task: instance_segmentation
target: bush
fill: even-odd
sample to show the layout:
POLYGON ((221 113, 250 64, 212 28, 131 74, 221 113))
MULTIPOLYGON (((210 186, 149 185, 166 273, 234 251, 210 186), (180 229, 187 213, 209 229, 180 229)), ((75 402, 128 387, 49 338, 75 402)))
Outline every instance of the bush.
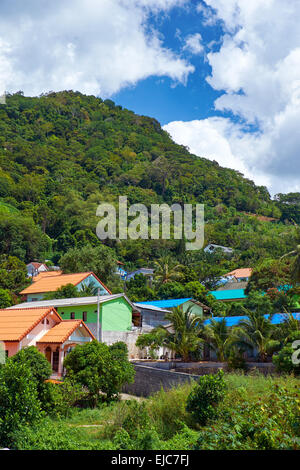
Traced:
POLYGON ((92 342, 77 346, 67 355, 64 362, 64 366, 67 370, 67 375, 75 381, 88 389, 91 398, 94 406, 97 406, 101 393, 103 399, 110 400, 117 396, 125 383, 133 382, 135 372, 124 353, 124 348, 120 347, 111 350, 108 346, 95 340, 92 342))
POLYGON ((235 395, 235 403, 232 407, 232 395, 221 413, 221 419, 212 426, 206 428, 200 431, 199 437, 194 449, 199 450, 276 450, 299 449, 299 439, 300 433, 298 404, 297 401, 297 391, 293 392, 284 387, 274 384, 265 396, 254 401, 250 399, 248 391, 243 387, 235 395))
MULTIPOLYGON (((273 362, 278 372, 293 373, 296 375, 300 375, 300 364, 293 363, 293 355, 297 352, 293 347, 294 341, 300 341, 300 332, 296 331, 290 335, 290 340, 279 352, 279 353, 273 356, 273 362)), ((299 359, 300 354, 298 354, 299 359)), ((298 348, 299 350, 299 345, 298 348)))
POLYGON ((71 409, 76 405, 82 403, 86 397, 87 393, 80 384, 77 384, 66 378, 61 384, 57 384, 49 382, 45 383, 42 389, 41 397, 40 397, 43 409, 47 414, 51 416, 62 417, 67 417, 71 415, 73 410, 71 409))
POLYGON ((229 371, 241 370, 246 371, 247 369, 247 364, 242 352, 234 348, 233 347, 229 354, 227 361, 227 366, 229 371))
POLYGON ((34 379, 36 379, 37 383, 42 383, 50 377, 52 373, 52 369, 50 364, 44 355, 34 346, 29 347, 25 348, 20 351, 8 360, 14 363, 26 363, 29 368, 34 379))
POLYGON ((26 425, 31 424, 40 419, 42 415, 41 410, 41 405, 39 401, 38 396, 36 381, 33 377, 30 369, 26 363, 8 361, 4 366, 0 368, 0 442, 2 446, 10 446, 13 440, 12 436, 14 432, 26 425))
POLYGON ((205 425, 207 421, 217 417, 217 405, 224 399, 225 395, 226 385, 224 379, 224 373, 221 369, 216 375, 206 375, 199 378, 198 383, 192 390, 187 400, 187 410, 193 417, 195 421, 201 425, 205 425))

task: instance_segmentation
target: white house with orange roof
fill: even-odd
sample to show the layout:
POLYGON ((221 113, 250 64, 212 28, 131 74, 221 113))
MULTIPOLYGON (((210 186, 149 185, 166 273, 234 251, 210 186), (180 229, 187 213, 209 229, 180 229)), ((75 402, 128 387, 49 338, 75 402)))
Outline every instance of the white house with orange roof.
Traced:
POLYGON ((59 376, 63 375, 63 362, 64 358, 69 351, 77 345, 92 341, 95 338, 83 321, 79 320, 63 320, 53 307, 40 308, 14 309, 11 310, 5 309, 0 310, 0 340, 4 346, 5 352, 7 357, 11 357, 22 349, 31 346, 35 346, 46 356, 52 367, 54 375, 59 376))
POLYGON ((250 277, 252 273, 252 268, 239 268, 241 269, 236 269, 228 273, 223 276, 224 278, 228 278, 228 280, 231 280, 239 282, 248 282, 250 277))
POLYGON ((93 272, 89 272, 70 274, 64 274, 60 271, 44 272, 35 277, 30 285, 19 293, 29 302, 43 300, 46 293, 54 292, 59 288, 71 284, 75 286, 79 290, 85 286, 92 286, 95 288, 100 289, 100 296, 112 294, 111 292, 93 272))

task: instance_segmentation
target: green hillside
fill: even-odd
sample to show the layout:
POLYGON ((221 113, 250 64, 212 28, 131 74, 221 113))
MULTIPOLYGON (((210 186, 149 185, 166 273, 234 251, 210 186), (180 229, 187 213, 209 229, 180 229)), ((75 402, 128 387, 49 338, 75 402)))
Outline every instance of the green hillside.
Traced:
MULTIPOLYGON (((38 98, 28 98, 19 93, 7 97, 7 104, 0 106, 0 188, 1 206, 10 210, 0 212, 0 254, 14 255, 26 262, 35 259, 51 259, 55 264, 71 248, 89 245, 93 247, 100 245, 94 230, 98 221, 95 215, 97 205, 102 202, 117 202, 119 195, 127 195, 129 203, 145 203, 148 207, 153 203, 205 203, 206 241, 235 248, 234 257, 230 260, 221 258, 217 264, 223 271, 232 267, 254 265, 260 260, 277 257, 294 248, 296 234, 291 222, 300 215, 298 194, 287 200, 283 194, 273 202, 266 188, 257 186, 236 171, 221 167, 215 162, 190 154, 185 147, 175 144, 155 119, 138 115, 107 100, 72 92, 48 93, 38 98), (277 219, 273 222, 258 219, 250 214, 262 215, 277 219)), ((114 251, 116 258, 126 262, 131 268, 150 264, 167 252, 175 259, 188 265, 187 256, 214 266, 216 261, 206 258, 203 253, 187 254, 179 241, 156 241, 138 240, 119 243, 112 241, 107 242, 114 251)))

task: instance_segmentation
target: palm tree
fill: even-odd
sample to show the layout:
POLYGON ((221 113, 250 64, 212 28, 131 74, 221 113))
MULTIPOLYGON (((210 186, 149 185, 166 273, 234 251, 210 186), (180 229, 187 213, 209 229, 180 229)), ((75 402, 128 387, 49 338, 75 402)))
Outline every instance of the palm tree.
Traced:
POLYGON ((200 315, 193 314, 190 307, 185 311, 179 307, 175 307, 171 313, 166 314, 165 319, 170 321, 170 325, 161 327, 166 331, 166 336, 163 344, 168 348, 174 351, 181 356, 184 362, 189 361, 189 354, 197 350, 197 349, 203 342, 200 336, 203 331, 203 319, 200 315))
POLYGON ((239 347, 239 349, 253 350, 257 350, 261 361, 265 363, 267 357, 275 343, 273 339, 275 330, 271 322, 272 315, 265 317, 265 315, 258 311, 253 311, 247 310, 247 314, 248 318, 240 321, 239 325, 232 331, 232 337, 231 344, 239 347))
POLYGON ((156 270, 154 276, 157 281, 163 284, 172 281, 181 279, 183 276, 181 269, 184 267, 180 264, 178 264, 172 260, 172 258, 168 255, 161 257, 158 261, 155 261, 156 270))
POLYGON ((286 258, 284 257, 292 256, 294 257, 294 261, 292 265, 292 270, 291 275, 293 280, 297 283, 299 283, 300 281, 300 245, 297 245, 295 250, 292 251, 282 256, 281 259, 286 258))
POLYGON ((205 326, 204 335, 206 341, 209 345, 215 352, 218 360, 222 362, 226 360, 227 353, 228 353, 231 342, 231 338, 230 331, 226 324, 226 320, 225 317, 219 321, 212 319, 209 325, 205 326))
POLYGON ((98 287, 91 281, 87 284, 83 284, 80 289, 79 292, 81 296, 86 296, 84 297, 92 296, 96 296, 98 291, 98 287))

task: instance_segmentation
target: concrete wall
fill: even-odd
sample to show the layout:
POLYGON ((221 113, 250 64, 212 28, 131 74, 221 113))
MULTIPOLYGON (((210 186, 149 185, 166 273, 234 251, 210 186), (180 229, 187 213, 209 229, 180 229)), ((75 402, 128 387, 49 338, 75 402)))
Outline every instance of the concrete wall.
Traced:
MULTIPOLYGON (((128 350, 129 359, 133 359, 140 358, 140 351, 135 345, 138 337, 141 333, 141 329, 137 328, 130 331, 102 331, 102 340, 105 344, 110 345, 120 341, 126 343, 128 350)), ((97 323, 85 323, 96 338, 97 337, 97 333, 96 329, 97 323)))
POLYGON ((167 390, 171 388, 187 382, 191 382, 193 380, 197 380, 197 376, 177 372, 173 372, 153 367, 136 364, 133 364, 136 372, 134 384, 128 384, 123 387, 123 392, 134 395, 147 397, 156 392, 160 391, 162 389, 167 390))

